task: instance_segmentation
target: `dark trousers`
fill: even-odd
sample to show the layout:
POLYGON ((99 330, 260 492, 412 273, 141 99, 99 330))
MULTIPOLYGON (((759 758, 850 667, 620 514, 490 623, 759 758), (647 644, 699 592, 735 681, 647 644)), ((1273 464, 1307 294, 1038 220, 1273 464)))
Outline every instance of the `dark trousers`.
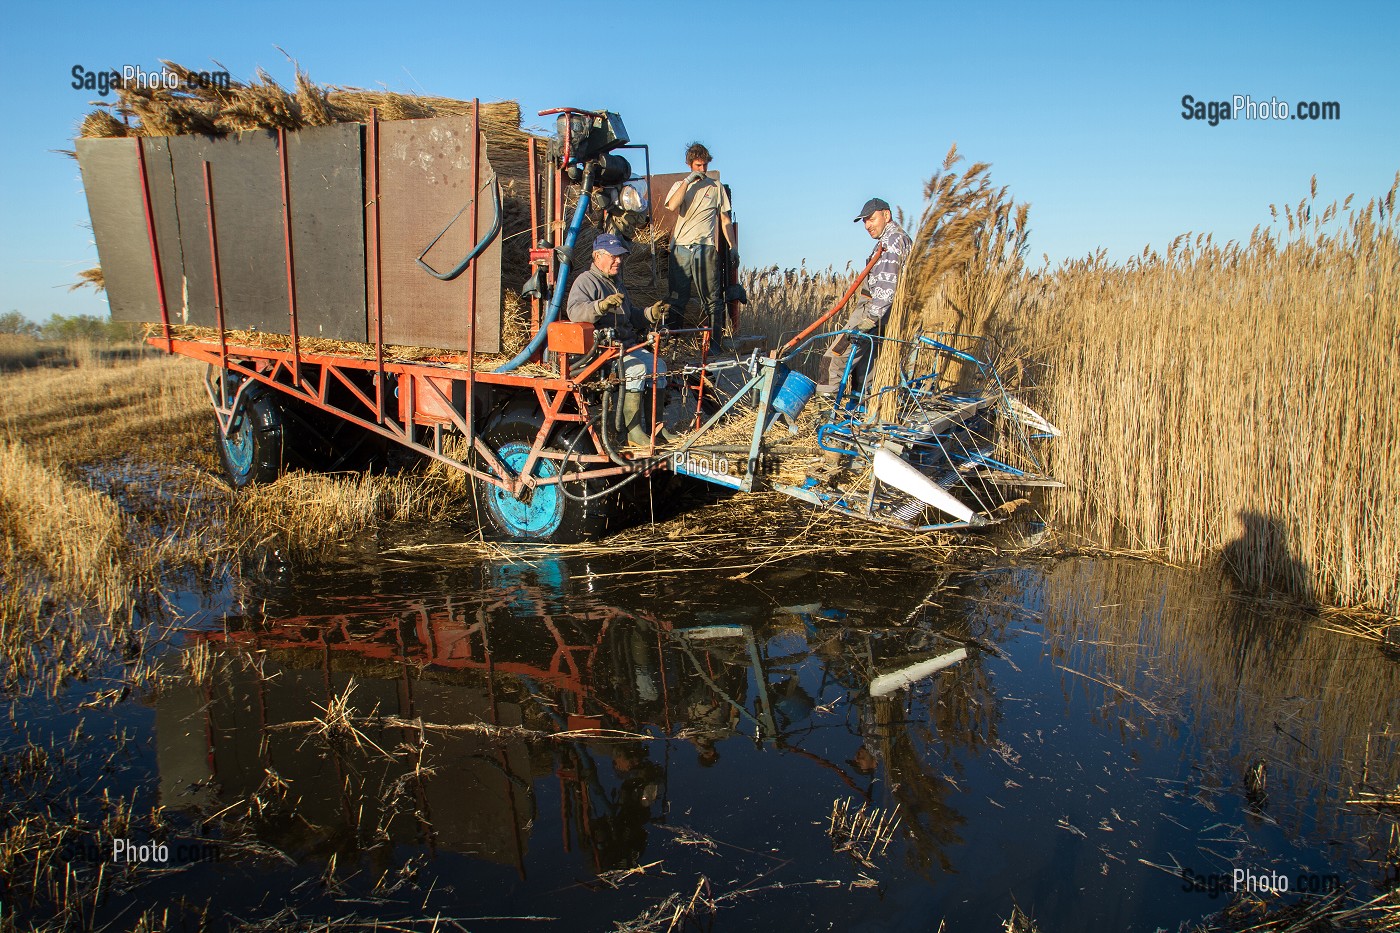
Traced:
MULTIPOLYGON (((822 384, 835 386, 839 383, 845 370, 848 357, 854 359, 851 364, 849 390, 852 395, 859 395, 863 392, 870 373, 876 341, 869 340, 857 335, 852 335, 848 349, 840 354, 827 353, 823 355, 822 384)), ((862 305, 853 308, 846 323, 846 329, 854 329, 857 322, 865 318, 865 309, 862 305)), ((866 333, 877 338, 883 335, 887 318, 882 318, 874 328, 866 333)))
POLYGON ((701 308, 700 323, 704 326, 709 326, 715 335, 722 333, 725 316, 718 249, 716 246, 698 245, 694 246, 673 246, 669 266, 669 292, 667 301, 670 308, 666 322, 667 327, 675 329, 683 326, 683 312, 694 291, 701 308))

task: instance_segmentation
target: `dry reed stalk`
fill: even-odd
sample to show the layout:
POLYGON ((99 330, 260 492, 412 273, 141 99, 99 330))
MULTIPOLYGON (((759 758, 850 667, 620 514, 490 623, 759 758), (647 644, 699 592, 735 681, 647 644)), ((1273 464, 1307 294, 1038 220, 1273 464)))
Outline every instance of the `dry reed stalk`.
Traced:
MULTIPOLYGON (((740 328, 741 333, 763 335, 770 347, 780 346, 830 309, 849 286, 857 271, 850 268, 840 271, 830 268, 817 272, 804 267, 781 269, 777 266, 742 270, 741 279, 750 300, 741 313, 740 328)), ((788 364, 812 378, 817 376, 820 356, 825 347, 819 341, 788 364)), ((839 328, 843 322, 834 320, 829 329, 839 328)))
MULTIPOLYGON (((459 350, 418 346, 384 344, 385 361, 400 362, 426 362, 452 369, 467 369, 469 355, 459 350)), ((302 354, 345 357, 371 361, 376 356, 374 344, 312 337, 300 337, 298 345, 302 354)), ((523 348, 529 337, 528 310, 516 292, 506 290, 503 299, 508 316, 503 322, 502 347, 513 345, 523 348)), ((225 339, 230 347, 292 352, 292 342, 289 335, 247 330, 226 330, 225 339)), ((218 343, 218 329, 193 325, 171 325, 170 332, 174 339, 213 343, 218 343)), ((492 369, 510 360, 511 356, 503 352, 495 355, 477 354, 475 361, 477 371, 492 369)), ((529 363, 514 370, 519 375, 547 375, 551 372, 541 364, 529 363)), ((164 326, 155 322, 142 325, 145 339, 164 339, 164 326)))
POLYGON ((78 273, 78 281, 68 287, 69 292, 85 287, 89 287, 100 293, 105 291, 105 279, 101 266, 95 266, 78 273))
POLYGON ((21 334, 0 334, 0 370, 24 369, 63 358, 63 350, 40 342, 36 338, 21 334))
MULTIPOLYGON (((1017 204, 1005 188, 995 189, 990 182, 990 163, 975 163, 959 174, 952 170, 962 159, 954 144, 947 153, 940 169, 925 185, 925 205, 916 231, 911 231, 913 245, 905 263, 884 333, 891 340, 908 342, 920 333, 941 332, 983 336, 991 321, 1016 292, 1014 287, 1021 277, 1028 234, 1028 204, 1017 204)), ((904 347, 892 341, 881 346, 873 366, 872 386, 878 388, 899 384, 904 347)), ((897 421, 899 394, 886 392, 873 405, 872 417, 882 421, 897 421)), ((940 378, 948 387, 956 386, 973 373, 960 361, 952 360, 940 378)))
POLYGON ((1050 471, 1070 486, 1049 500, 1053 516, 1102 544, 1162 549, 1171 560, 1198 562, 1220 553, 1247 586, 1287 591, 1307 601, 1367 607, 1400 614, 1400 408, 1393 404, 1400 388, 1400 230, 1393 210, 1398 186, 1356 210, 1349 204, 1285 206, 1287 234, 1257 228, 1246 243, 1216 244, 1210 236, 1177 237, 1163 255, 1151 250, 1122 266, 1110 266, 1102 254, 1068 263, 1032 286, 1039 295, 1014 315, 1012 339, 1043 368, 1047 416, 1065 431, 1050 451, 1050 471))
POLYGON ((231 506, 230 533, 244 545, 279 540, 295 558, 315 555, 386 523, 412 521, 432 522, 442 520, 466 508, 458 500, 458 494, 430 474, 379 475, 366 473, 340 475, 289 473, 273 483, 242 490, 231 506))

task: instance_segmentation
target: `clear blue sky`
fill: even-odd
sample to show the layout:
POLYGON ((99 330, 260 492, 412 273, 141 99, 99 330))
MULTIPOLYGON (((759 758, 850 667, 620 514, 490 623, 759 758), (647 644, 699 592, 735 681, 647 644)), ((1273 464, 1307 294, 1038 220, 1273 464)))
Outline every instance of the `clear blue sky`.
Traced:
POLYGON ((153 70, 164 57, 197 68, 217 61, 242 80, 260 65, 287 84, 293 73, 283 48, 320 82, 489 99, 517 98, 528 113, 563 104, 620 111, 634 139, 651 143, 661 170, 676 170, 692 137, 706 142, 735 194, 745 264, 827 266, 865 257, 870 241, 851 217, 874 194, 917 215, 924 183, 954 140, 968 158, 992 162, 992 179, 1032 205, 1030 255, 1058 261, 1104 247, 1118 260, 1191 229, 1237 239, 1268 218, 1268 204, 1301 199, 1316 172, 1320 198, 1384 193, 1400 166, 1400 70, 1394 50, 1400 7, 1390 3, 1183 5, 1124 3, 1033 4, 764 2, 380 3, 299 4, 28 4, 11 7, 0 43, 7 79, 0 242, 0 308, 42 319, 53 313, 106 314, 106 302, 89 291, 66 292, 76 272, 96 263, 77 164, 52 152, 69 146, 93 93, 71 88, 73 65, 93 70, 130 64, 153 70), (1238 93, 1261 99, 1339 101, 1341 121, 1204 123, 1182 119, 1181 98, 1228 99, 1238 93))

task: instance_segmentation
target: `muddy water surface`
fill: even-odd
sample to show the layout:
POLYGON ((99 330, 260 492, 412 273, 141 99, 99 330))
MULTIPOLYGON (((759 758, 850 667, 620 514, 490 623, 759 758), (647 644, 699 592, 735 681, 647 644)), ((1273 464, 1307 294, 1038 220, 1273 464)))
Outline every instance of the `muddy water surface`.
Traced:
POLYGON ((451 548, 341 558, 312 573, 252 575, 224 594, 184 600, 191 619, 165 662, 167 672, 195 671, 197 683, 169 677, 122 721, 133 737, 120 763, 137 807, 165 807, 168 857, 104 901, 95 919, 129 917, 134 904, 185 904, 174 916, 270 917, 453 918, 467 929, 718 929, 949 930, 995 930, 1017 903, 1046 930, 1168 930, 1226 907, 1233 871, 1366 895, 1396 876, 1393 825, 1357 793, 1397 786, 1395 738, 1400 667, 1364 641, 1323 632, 1316 616, 1238 601, 1216 577, 1133 562, 1083 559, 1009 562, 951 575, 889 559, 785 566, 742 579, 691 568, 664 576, 636 556, 602 561, 520 552, 492 561, 456 561, 451 548))

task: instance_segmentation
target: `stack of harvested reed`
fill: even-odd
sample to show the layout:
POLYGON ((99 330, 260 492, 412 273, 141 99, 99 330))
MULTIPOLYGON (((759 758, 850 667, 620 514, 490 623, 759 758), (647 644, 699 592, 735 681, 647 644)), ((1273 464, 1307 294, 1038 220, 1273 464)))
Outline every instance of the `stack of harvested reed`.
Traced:
MULTIPOLYGON (((226 85, 200 80, 195 71, 167 60, 162 65, 179 80, 179 88, 139 87, 132 81, 118 84, 116 104, 87 114, 77 133, 82 138, 169 136, 195 134, 216 137, 252 130, 289 130, 351 122, 367 122, 373 109, 382 121, 473 115, 473 101, 317 85, 298 67, 293 91, 282 87, 261 68, 252 82, 231 81, 226 85)), ((502 279, 507 285, 523 283, 529 274, 529 141, 546 139, 521 128, 521 109, 515 100, 480 104, 479 116, 489 159, 502 187, 502 279)), ((538 144, 537 169, 543 167, 543 146, 538 144)))

